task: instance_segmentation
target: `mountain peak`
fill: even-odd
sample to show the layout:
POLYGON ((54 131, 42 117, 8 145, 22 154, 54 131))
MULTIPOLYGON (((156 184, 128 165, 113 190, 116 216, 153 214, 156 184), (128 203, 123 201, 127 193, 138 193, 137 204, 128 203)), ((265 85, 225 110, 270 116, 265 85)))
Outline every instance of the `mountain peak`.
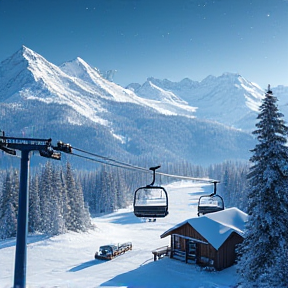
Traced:
POLYGON ((22 89, 25 84, 32 82, 34 77, 31 72, 28 68, 32 59, 36 57, 35 52, 23 45, 19 50, 10 57, 5 60, 1 62, 0 69, 0 100, 5 100, 9 98, 22 89))
POLYGON ((211 87, 211 89, 217 89, 217 87, 230 86, 234 86, 239 88, 241 87, 245 89, 245 87, 253 86, 253 90, 255 88, 258 90, 262 90, 259 86, 252 83, 247 80, 238 73, 237 73, 226 72, 219 76, 210 75, 203 79, 200 83, 202 85, 211 87))
POLYGON ((14 55, 17 54, 18 57, 24 57, 30 64, 30 62, 34 62, 37 58, 41 58, 45 59, 42 56, 31 49, 23 45, 22 46, 14 55))
POLYGON ((243 78, 239 73, 226 72, 224 73, 220 76, 219 75, 219 79, 222 79, 226 81, 233 82, 242 81, 242 80, 246 81, 247 80, 243 78))
POLYGON ((60 67, 63 72, 64 72, 68 75, 73 77, 80 78, 85 81, 93 84, 97 83, 97 79, 101 77, 97 69, 93 68, 81 58, 77 56, 74 60, 63 63, 60 67))
POLYGON ((29 53, 33 52, 33 50, 24 45, 23 44, 20 50, 20 52, 21 50, 23 54, 27 52, 29 53))
POLYGON ((87 69, 89 67, 90 67, 88 63, 83 60, 83 59, 78 56, 79 57, 77 57, 73 60, 69 62, 74 63, 75 63, 80 66, 85 67, 87 69))
POLYGON ((25 59, 24 56, 27 52, 27 55, 31 50, 30 49, 23 45, 21 45, 23 46, 8 58, 1 62, 1 67, 9 65, 15 65, 11 63, 16 63, 25 59))

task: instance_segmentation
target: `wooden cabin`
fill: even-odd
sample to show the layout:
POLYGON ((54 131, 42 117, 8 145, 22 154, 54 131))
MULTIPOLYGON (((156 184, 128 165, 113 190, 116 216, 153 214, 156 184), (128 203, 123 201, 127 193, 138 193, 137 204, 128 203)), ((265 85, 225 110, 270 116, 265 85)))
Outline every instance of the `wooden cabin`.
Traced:
POLYGON ((222 270, 234 264, 236 259, 236 245, 243 241, 243 232, 249 215, 234 207, 217 212, 206 214, 196 218, 192 218, 180 223, 163 233, 160 237, 163 238, 170 235, 171 239, 170 257, 183 260, 187 263, 192 262, 196 263, 200 265, 213 267, 217 270, 222 270))

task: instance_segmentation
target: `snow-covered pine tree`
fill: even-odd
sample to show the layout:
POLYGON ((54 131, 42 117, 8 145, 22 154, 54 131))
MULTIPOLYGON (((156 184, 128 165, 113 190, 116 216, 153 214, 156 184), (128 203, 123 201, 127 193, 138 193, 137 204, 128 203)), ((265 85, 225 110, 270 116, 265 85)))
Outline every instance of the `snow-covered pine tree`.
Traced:
POLYGON ((0 239, 4 239, 16 236, 17 220, 18 204, 19 182, 18 174, 17 170, 11 170, 7 172, 6 177, 3 184, 1 201, 0 202, 0 239))
POLYGON ((12 202, 7 202, 7 204, 5 208, 5 213, 1 219, 0 220, 0 228, 1 230, 0 235, 0 239, 5 239, 9 238, 14 237, 16 236, 17 222, 17 218, 12 202))
POLYGON ((65 224, 68 230, 78 232, 83 231, 84 233, 87 229, 92 227, 90 220, 90 215, 87 208, 85 207, 84 202, 83 192, 81 186, 77 183, 73 174, 71 166, 69 162, 67 162, 66 169, 65 178, 67 193, 67 198, 69 207, 68 216, 65 224))
POLYGON ((113 189, 113 181, 111 173, 109 172, 109 168, 105 166, 102 166, 101 169, 99 186, 98 187, 100 190, 100 196, 99 200, 100 204, 100 213, 109 213, 113 212, 113 208, 115 204, 115 198, 113 193, 115 192, 113 189))
POLYGON ((54 166, 53 167, 52 174, 52 178, 53 180, 51 184, 52 186, 52 194, 50 198, 51 204, 51 213, 50 218, 51 216, 51 229, 50 234, 55 235, 62 234, 66 232, 65 224, 65 220, 63 216, 64 206, 67 204, 63 201, 68 198, 65 198, 66 195, 63 192, 63 188, 60 169, 59 169, 54 166))
POLYGON ((115 207, 116 209, 123 208, 127 207, 129 203, 128 198, 127 191, 129 191, 129 189, 124 180, 124 176, 125 170, 124 172, 123 169, 116 168, 114 179, 115 183, 116 191, 115 190, 116 201, 116 205, 115 207))
POLYGON ((44 167, 43 167, 40 179, 39 186, 40 209, 41 213, 41 223, 40 232, 46 233, 50 233, 52 229, 51 216, 51 209, 53 208, 53 204, 51 202, 51 195, 53 195, 53 185, 52 187, 53 179, 53 170, 52 166, 51 161, 47 161, 44 167))
POLYGON ((239 249, 240 255, 238 263, 238 271, 240 278, 241 287, 288 287, 288 266, 287 264, 288 254, 288 175, 287 171, 288 155, 287 138, 288 129, 283 120, 283 115, 278 111, 277 100, 268 86, 268 90, 263 100, 258 117, 257 128, 253 133, 257 135, 258 143, 252 151, 253 155, 250 160, 252 163, 248 177, 250 188, 248 195, 249 199, 248 209, 249 219, 244 236, 244 240, 239 249))
POLYGON ((61 181, 61 193, 62 195, 60 200, 60 204, 61 210, 60 212, 63 217, 64 225, 65 223, 65 229, 68 230, 67 223, 69 223, 69 215, 71 208, 69 204, 69 202, 68 191, 66 181, 65 172, 62 167, 59 172, 61 174, 59 174, 61 181))
POLYGON ((20 182, 19 175, 19 171, 16 169, 12 169, 11 173, 12 187, 12 194, 11 198, 13 199, 13 205, 16 215, 18 215, 19 193, 20 182))
POLYGON ((28 224, 28 228, 29 232, 33 232, 40 231, 41 227, 41 222, 42 222, 40 206, 39 189, 39 178, 37 174, 31 179, 31 182, 29 186, 29 213, 28 215, 29 219, 28 224))

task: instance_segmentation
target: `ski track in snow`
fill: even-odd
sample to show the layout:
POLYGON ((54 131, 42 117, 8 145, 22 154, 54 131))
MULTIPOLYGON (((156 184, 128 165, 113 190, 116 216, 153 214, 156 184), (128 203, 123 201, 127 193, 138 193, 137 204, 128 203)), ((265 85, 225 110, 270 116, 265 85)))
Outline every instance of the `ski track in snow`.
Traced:
MULTIPOLYGON (((193 264, 189 264, 167 257, 154 262, 151 250, 170 244, 170 236, 160 240, 161 234, 175 225, 192 217, 197 217, 197 206, 198 198, 203 194, 210 194, 213 189, 211 185, 181 181, 165 186, 169 196, 169 215, 164 218, 160 218, 155 222, 147 222, 134 216, 132 208, 122 209, 114 213, 100 217, 92 218, 96 228, 86 233, 72 233, 51 237, 40 235, 29 236, 27 250, 27 265, 26 288, 81 288, 104 287, 149 288, 195 288, 214 288, 233 287, 237 283, 235 267, 231 267, 220 272, 208 272, 193 264), (95 260, 94 255, 100 245, 121 243, 131 241, 134 249, 110 261, 95 260)), ((15 239, 0 240, 0 261, 1 265, 0 276, 0 288, 12 288, 14 279, 15 239)))

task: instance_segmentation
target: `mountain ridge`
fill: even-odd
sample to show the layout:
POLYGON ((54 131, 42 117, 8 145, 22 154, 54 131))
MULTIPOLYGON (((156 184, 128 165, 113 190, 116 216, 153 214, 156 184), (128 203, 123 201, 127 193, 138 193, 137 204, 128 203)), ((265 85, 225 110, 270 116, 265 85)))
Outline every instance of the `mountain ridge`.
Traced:
POLYGON ((249 118, 251 113, 256 118, 258 108, 265 93, 258 85, 248 81, 240 75, 235 73, 224 73, 218 77, 210 75, 201 81, 192 81, 188 77, 178 82, 173 82, 166 79, 162 80, 151 77, 142 85, 134 83, 126 87, 134 90, 134 92, 144 98, 150 98, 157 97, 157 92, 153 91, 152 84, 178 97, 184 101, 189 105, 195 107, 195 117, 202 119, 207 119, 240 129, 246 129, 250 130, 255 126, 253 122, 248 125, 241 126, 241 121, 243 121, 243 117, 249 118), (150 90, 146 89, 150 84, 150 90), (229 111, 226 110, 229 106, 229 111))
MULTIPOLYGON (((90 151, 99 151, 105 155, 115 155, 123 160, 129 158, 135 162, 144 161, 154 163, 160 161, 191 161, 196 164, 205 164, 222 161, 229 159, 249 159, 249 150, 253 147, 254 139, 248 132, 238 130, 224 121, 218 121, 216 116, 224 112, 220 111, 212 117, 204 114, 212 111, 199 102, 198 106, 190 104, 195 100, 191 91, 204 89, 216 87, 221 93, 221 86, 217 85, 217 76, 208 76, 204 82, 206 86, 186 78, 176 84, 168 80, 149 79, 146 92, 140 95, 131 90, 140 89, 143 85, 137 84, 124 88, 104 78, 99 71, 80 58, 64 63, 58 67, 24 45, 22 48, 0 64, 0 77, 1 129, 13 136, 51 137, 66 142, 79 144, 90 151)), ((247 124, 244 113, 239 120, 243 121, 242 128, 247 124)), ((213 100, 213 95, 206 95, 206 104, 213 100)), ((225 77, 234 78, 227 74, 221 78, 225 83, 225 77)), ((197 102, 204 96, 199 94, 196 98, 197 102)), ((213 106, 219 108, 219 104, 214 101, 213 106)), ((252 100, 251 92, 247 97, 252 100)), ((234 90, 240 90, 233 85, 234 90)), ((218 101, 220 96, 216 93, 218 101)))

